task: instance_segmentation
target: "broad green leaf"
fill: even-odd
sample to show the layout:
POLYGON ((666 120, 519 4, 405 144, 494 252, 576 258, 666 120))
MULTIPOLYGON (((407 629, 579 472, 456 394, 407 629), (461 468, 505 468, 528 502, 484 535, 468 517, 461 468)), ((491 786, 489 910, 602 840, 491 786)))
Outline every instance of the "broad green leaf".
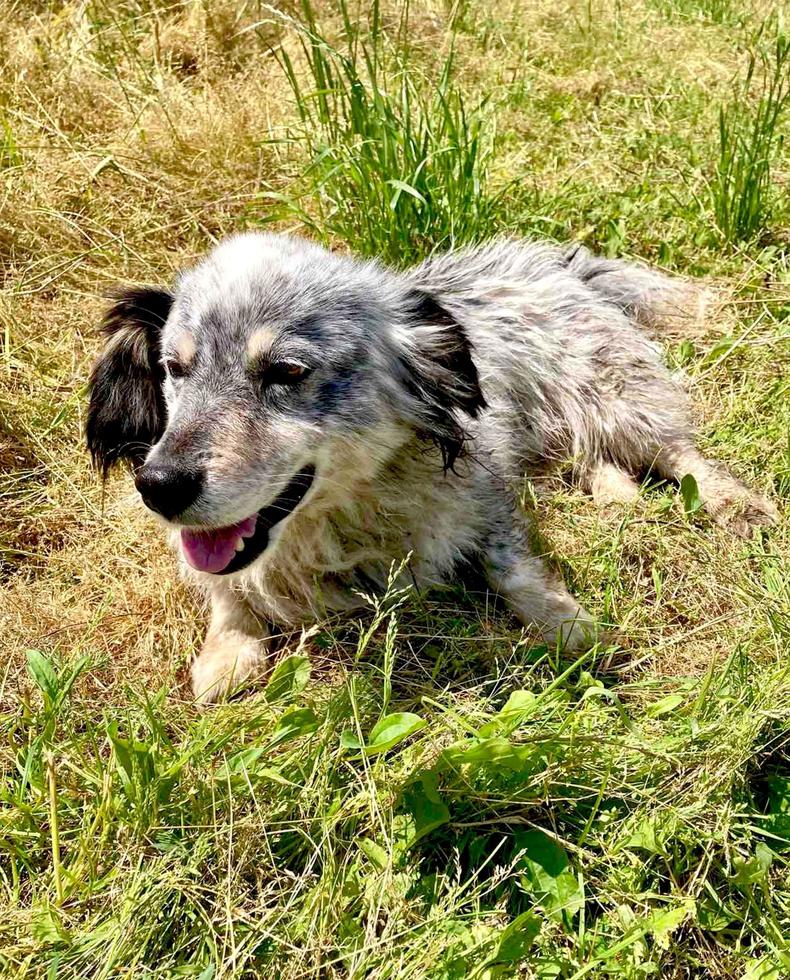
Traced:
POLYGON ((483 725, 479 730, 480 736, 485 737, 500 734, 508 734, 514 730, 531 715, 537 703, 537 698, 533 692, 524 690, 517 690, 512 693, 505 704, 491 721, 483 725))
POLYGON ((647 924, 647 930, 653 937, 659 947, 665 950, 669 948, 670 938, 672 934, 687 918, 695 914, 695 903, 691 900, 687 900, 681 905, 654 913, 650 917, 647 924))
POLYGON ((760 822, 760 827, 767 833, 771 834, 771 845, 773 849, 783 852, 790 847, 790 779, 784 777, 774 776, 767 779, 768 792, 767 809, 768 813, 766 818, 760 822))
MULTIPOLYGON (((272 781, 280 785, 297 788, 301 785, 286 778, 274 768, 261 764, 269 759, 273 746, 287 739, 303 733, 310 725, 310 716, 299 718, 288 720, 287 716, 294 712, 286 712, 283 716, 286 720, 275 741, 246 748, 235 753, 227 759, 225 770, 219 769, 216 774, 217 781, 224 783, 230 777, 232 787, 242 790, 250 782, 257 782, 264 779, 272 781)), ((300 712, 310 709, 295 709, 300 712)))
POLYGON ((774 814, 790 814, 790 778, 777 776, 767 777, 768 795, 768 812, 774 814))
POLYGON ((283 776, 276 770, 269 767, 258 767, 256 770, 256 776, 259 778, 264 778, 285 786, 300 788, 301 784, 288 779, 283 776))
POLYGON ((704 893, 697 902, 697 920, 701 928, 709 932, 716 932, 726 929, 737 917, 737 913, 729 912, 716 894, 704 893))
POLYGON ((736 345, 736 339, 729 337, 725 337, 714 345, 706 354, 702 362, 703 366, 708 366, 724 358, 733 350, 736 345))
POLYGON ((651 854, 659 855, 664 853, 655 817, 647 816, 638 823, 631 834, 624 842, 624 847, 635 848, 646 851, 651 854))
POLYGON ((263 693, 264 698, 270 702, 282 700, 294 697, 306 688, 310 675, 310 663, 307 657, 297 654, 293 654, 280 661, 274 669, 263 693))
POLYGON ((523 960, 540 932, 542 923, 539 917, 533 911, 527 911, 516 917, 502 932, 495 952, 486 963, 486 967, 500 964, 517 964, 523 960))
POLYGON ((552 918, 569 920, 584 906, 583 890, 564 849, 556 842, 540 830, 516 833, 515 846, 521 853, 517 867, 521 872, 521 884, 552 918))
POLYGON ((44 654, 37 650, 29 649, 26 654, 28 670, 32 678, 41 691, 46 695, 50 702, 54 703, 57 698, 59 687, 57 675, 50 661, 44 654))
POLYGON ((342 748, 354 750, 361 750, 363 746, 357 734, 349 729, 345 729, 340 736, 340 744, 342 748))
POLYGON ((368 838, 362 838, 356 842, 358 847, 378 870, 383 871, 389 866, 389 861, 387 853, 381 846, 368 838))
POLYGON ((231 773, 236 774, 250 771, 260 757, 266 750, 268 746, 255 746, 237 752, 227 760, 227 768, 231 773))
POLYGON ((646 710, 646 714, 652 718, 657 718, 672 713, 677 708, 684 703, 684 696, 677 694, 672 694, 663 698, 651 705, 646 710))
POLYGON ((30 928, 32 936, 37 945, 48 947, 68 945, 71 941, 70 934, 63 924, 59 912, 48 904, 35 909, 32 915, 30 928))
POLYGON ((658 943, 663 946, 669 934, 673 931, 689 916, 695 914, 695 902, 689 899, 676 906, 661 910, 643 919, 636 919, 621 940, 608 947, 599 954, 598 959, 603 960, 611 959, 638 942, 646 935, 652 934, 658 943))
POLYGON ((437 788, 437 778, 434 772, 425 772, 420 779, 408 786, 403 795, 404 804, 414 821, 414 828, 413 833, 408 842, 409 848, 435 829, 450 821, 450 811, 439 795, 437 788))
POLYGON ((559 954, 556 958, 552 957, 548 957, 541 951, 540 961, 534 964, 535 974, 536 980, 560 980, 567 976, 567 960, 559 954))
POLYGON ((694 344, 690 339, 685 339, 678 345, 677 354, 678 360, 681 365, 688 364, 694 357, 696 353, 696 349, 694 344))
POLYGON ((366 755, 375 755, 389 750, 408 737, 421 730, 425 725, 424 720, 417 715, 410 712, 397 712, 388 715, 381 719, 373 728, 363 749, 366 755))
POLYGON ((774 853, 763 841, 756 844, 754 855, 750 858, 736 858, 733 863, 735 870, 734 880, 742 887, 749 887, 764 879, 774 859, 774 853))
POLYGON ((527 772, 533 770, 540 761, 540 751, 532 745, 515 745, 505 738, 493 737, 467 747, 465 743, 449 747, 442 755, 442 761, 454 768, 463 765, 469 765, 475 768, 494 771, 527 772))
POLYGON ((287 740, 314 732, 319 726, 319 720, 311 708, 293 708, 283 713, 279 719, 275 728, 270 746, 277 745, 287 740))
POLYGON ((696 479, 693 475, 689 473, 683 476, 680 483, 680 491, 683 502, 685 514, 688 516, 692 515, 702 507, 702 501, 696 479))
POLYGON ((742 975, 740 980, 782 980, 785 975, 779 966, 775 963, 771 957, 765 956, 751 963, 742 975))

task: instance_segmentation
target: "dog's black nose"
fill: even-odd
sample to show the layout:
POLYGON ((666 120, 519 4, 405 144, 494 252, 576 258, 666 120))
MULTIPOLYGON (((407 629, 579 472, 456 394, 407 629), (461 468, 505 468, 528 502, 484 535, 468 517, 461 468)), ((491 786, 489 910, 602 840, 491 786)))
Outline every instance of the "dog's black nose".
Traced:
POLYGON ((146 464, 138 472, 135 478, 135 485, 147 507, 169 520, 182 513, 195 502, 201 491, 204 480, 202 473, 185 469, 175 466, 146 464))

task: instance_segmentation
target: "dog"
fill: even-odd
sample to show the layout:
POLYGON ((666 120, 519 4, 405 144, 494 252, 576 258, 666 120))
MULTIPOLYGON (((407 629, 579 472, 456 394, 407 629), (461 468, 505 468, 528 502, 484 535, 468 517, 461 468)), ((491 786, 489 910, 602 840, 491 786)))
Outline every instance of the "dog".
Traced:
POLYGON ((596 641, 598 625, 532 547, 529 521, 518 503, 518 484, 552 465, 568 465, 573 477, 601 506, 635 499, 640 475, 651 469, 673 481, 691 473, 712 518, 742 533, 778 517, 775 507, 697 451, 686 397, 663 362, 655 335, 687 302, 690 286, 639 265, 596 257, 585 248, 507 239, 434 256, 405 272, 328 250, 294 236, 246 232, 223 241, 169 289, 138 287, 117 291, 102 323, 106 343, 90 374, 86 437, 93 460, 104 476, 118 463, 131 463, 140 497, 168 530, 184 573, 208 596, 212 613, 204 645, 191 669, 195 697, 204 704, 225 698, 247 679, 265 673, 271 626, 292 627, 359 606, 361 593, 385 587, 390 567, 410 555, 409 575, 419 588, 447 582, 462 566, 476 566, 522 622, 539 626, 547 642, 580 651, 596 641))

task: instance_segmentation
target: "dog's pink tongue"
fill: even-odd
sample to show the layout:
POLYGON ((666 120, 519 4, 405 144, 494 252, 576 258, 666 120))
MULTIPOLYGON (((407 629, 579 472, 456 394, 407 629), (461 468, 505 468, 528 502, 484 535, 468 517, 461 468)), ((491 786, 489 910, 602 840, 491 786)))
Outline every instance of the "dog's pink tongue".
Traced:
POLYGON ((256 514, 231 526, 203 531, 181 530, 182 547, 188 563, 197 570, 212 573, 218 573, 227 567, 236 553, 235 546, 239 537, 249 538, 254 534, 257 518, 256 514))

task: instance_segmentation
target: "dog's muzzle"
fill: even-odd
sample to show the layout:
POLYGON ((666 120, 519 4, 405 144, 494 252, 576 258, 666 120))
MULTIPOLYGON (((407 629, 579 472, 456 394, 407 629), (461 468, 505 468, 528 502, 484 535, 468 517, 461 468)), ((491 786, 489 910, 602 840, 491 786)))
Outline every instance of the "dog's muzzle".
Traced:
POLYGON ((292 513, 302 501, 312 485, 315 475, 315 467, 311 465, 300 470, 274 500, 255 514, 235 524, 225 527, 195 530, 185 529, 181 531, 181 542, 187 562, 198 571, 221 575, 228 574, 241 570, 262 554, 269 542, 269 533, 273 527, 292 513))

